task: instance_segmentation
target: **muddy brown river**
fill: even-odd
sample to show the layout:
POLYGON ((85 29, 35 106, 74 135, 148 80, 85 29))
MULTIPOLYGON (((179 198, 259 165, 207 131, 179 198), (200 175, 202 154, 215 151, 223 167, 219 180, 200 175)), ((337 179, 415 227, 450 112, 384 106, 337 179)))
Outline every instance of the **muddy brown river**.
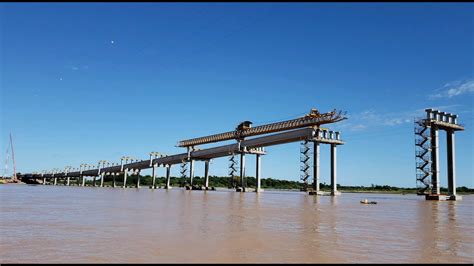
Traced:
POLYGON ((218 263, 247 262, 380 263, 386 262, 421 263, 453 262, 474 263, 474 195, 465 195, 461 202, 431 202, 415 195, 403 195, 344 193, 338 197, 323 196, 315 197, 299 192, 266 191, 262 193, 241 193, 225 191, 187 191, 176 188, 169 191, 164 190, 80 187, 19 185, 0 185, 1 210, 0 215, 0 263, 93 263, 131 262, 138 263, 169 262, 205 262, 218 263), (363 205, 359 202, 365 198, 378 204, 363 205))

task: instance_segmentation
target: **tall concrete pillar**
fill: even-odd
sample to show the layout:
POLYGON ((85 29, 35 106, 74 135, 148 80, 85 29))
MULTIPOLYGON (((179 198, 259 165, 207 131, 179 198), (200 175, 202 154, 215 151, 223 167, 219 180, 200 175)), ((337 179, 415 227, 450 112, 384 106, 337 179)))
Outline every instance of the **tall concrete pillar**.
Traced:
POLYGON ((140 188, 140 179, 141 175, 140 177, 140 171, 138 171, 137 181, 136 188, 140 188))
POLYGON ((43 181, 43 185, 47 184, 46 183, 46 178, 44 176, 43 181))
POLYGON ((205 174, 204 187, 207 189, 209 186, 209 162, 210 164, 209 160, 206 160, 205 163, 205 174))
POLYGON ((453 130, 449 130, 448 132, 447 130, 447 157, 448 179, 448 194, 451 195, 456 195, 456 183, 455 162, 455 135, 453 130))
POLYGON ((171 188, 170 183, 170 170, 171 166, 170 165, 166 165, 166 187, 164 188, 169 189, 171 188))
POLYGON ((261 188, 261 159, 260 154, 256 154, 256 181, 255 188, 256 186, 255 192, 259 192, 262 191, 261 188))
POLYGON ((124 175, 123 188, 126 188, 127 177, 128 173, 128 167, 126 170, 125 168, 124 175))
POLYGON ((70 186, 70 177, 68 176, 66 180, 66 185, 69 186, 70 186))
POLYGON ((245 153, 243 152, 241 152, 240 157, 240 185, 242 189, 242 191, 244 191, 245 185, 245 153))
POLYGON ((189 165, 190 169, 189 167, 190 171, 189 173, 190 177, 190 183, 191 187, 193 185, 194 169, 194 160, 191 159, 190 162, 190 167, 189 165))
POLYGON ((85 182, 86 180, 84 175, 81 175, 82 181, 82 186, 84 187, 85 186, 85 182))
POLYGON ((156 164, 153 164, 152 171, 152 189, 155 189, 156 187, 156 175, 155 177, 156 169, 156 164))
POLYGON ((54 185, 57 185, 57 179, 58 178, 54 177, 54 185))
POLYGON ((317 193, 320 191, 320 170, 319 172, 320 166, 319 160, 320 154, 320 143, 316 141, 312 143, 314 144, 313 154, 313 190, 316 194, 317 193))
POLYGON ((95 188, 96 184, 96 176, 94 176, 93 179, 93 185, 95 188))
POLYGON ((439 165, 439 132, 437 127, 433 126, 432 125, 430 135, 431 133, 431 148, 432 148, 431 152, 432 164, 431 162, 432 170, 432 177, 431 181, 432 185, 432 194, 440 194, 439 165))
POLYGON ((336 150, 337 145, 335 144, 331 144, 331 195, 335 196, 336 195, 340 195, 340 192, 337 191, 337 171, 336 150))
POLYGON ((101 176, 100 187, 103 187, 104 186, 104 182, 105 172, 100 174, 102 175, 101 176))
POLYGON ((112 174, 113 178, 112 187, 115 188, 116 186, 116 173, 114 173, 112 174))

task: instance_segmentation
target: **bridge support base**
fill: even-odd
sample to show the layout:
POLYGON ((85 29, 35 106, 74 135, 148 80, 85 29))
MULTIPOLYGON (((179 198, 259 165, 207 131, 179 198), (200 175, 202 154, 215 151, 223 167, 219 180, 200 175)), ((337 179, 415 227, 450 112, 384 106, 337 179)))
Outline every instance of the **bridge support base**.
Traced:
POLYGON ((307 194, 312 195, 324 196, 331 195, 329 192, 318 191, 308 191, 310 192, 307 194))
POLYGON ((433 194, 431 195, 426 195, 425 198, 427 200, 444 201, 453 201, 462 200, 462 197, 458 195, 451 195, 437 194, 433 194))

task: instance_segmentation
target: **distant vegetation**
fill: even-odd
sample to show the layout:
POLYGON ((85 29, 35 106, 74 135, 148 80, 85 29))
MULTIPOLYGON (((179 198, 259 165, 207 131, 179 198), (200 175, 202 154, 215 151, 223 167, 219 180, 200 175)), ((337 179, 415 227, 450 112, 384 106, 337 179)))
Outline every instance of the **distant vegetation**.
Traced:
MULTIPOLYGON (((342 192, 374 192, 397 193, 415 194, 417 190, 416 188, 404 187, 396 187, 385 185, 379 185, 373 184, 370 186, 346 186, 337 184, 337 189, 342 192)), ((261 188, 266 189, 299 190, 305 186, 302 181, 293 181, 268 178, 261 178, 261 188)), ((214 176, 210 176, 209 183, 209 187, 229 187, 230 177, 214 176)), ((152 179, 150 175, 141 176, 140 183, 141 186, 152 186, 152 179)), ((180 177, 170 177, 170 185, 173 187, 177 187, 183 184, 183 179, 180 177)), ((131 175, 127 177, 127 186, 135 186, 138 178, 136 175, 131 175)), ((246 187, 255 188, 256 178, 250 176, 246 178, 246 187)), ((458 193, 474 193, 474 189, 463 186, 456 188, 458 193)), ((166 183, 166 177, 156 177, 156 186, 163 187, 166 183)), ((204 177, 194 176, 194 185, 204 185, 204 177)), ((116 186, 123 186, 123 175, 118 175, 116 178, 116 186)), ((320 189, 323 191, 330 191, 330 184, 324 183, 320 183, 320 189)), ((104 180, 104 185, 112 185, 112 176, 107 176, 104 180)), ((239 177, 235 176, 233 180, 234 184, 240 185, 239 177)), ((35 180, 25 180, 26 183, 33 184, 37 183, 35 180)), ((89 177, 85 184, 92 185, 93 181, 89 177)), ((447 193, 448 189, 444 187, 441 187, 441 193, 447 193)), ((100 185, 100 178, 96 178, 96 185, 100 185)), ((71 179, 71 184, 77 184, 77 180, 71 179)), ((57 183, 65 182, 63 178, 57 183)), ((16 175, 21 179, 21 174, 16 175)), ((311 188, 312 184, 307 185, 311 188)), ((186 179, 189 183, 189 178, 186 179)))
MULTIPOLYGON (((396 187, 385 185, 379 185, 373 184, 370 186, 346 186, 338 184, 337 189, 343 192, 375 192, 398 193, 403 193, 412 194, 416 193, 417 189, 408 187, 396 187)), ((284 180, 269 178, 262 178, 261 183, 261 187, 264 189, 276 189, 299 190, 304 186, 303 182, 284 180)), ((230 177, 210 176, 209 183, 209 187, 228 187, 229 185, 230 177)), ((140 183, 141 186, 152 186, 152 179, 150 175, 141 176, 140 183)), ((177 187, 183 183, 183 179, 180 177, 170 177, 170 186, 177 187)), ((457 188, 457 193, 474 193, 474 189, 463 186, 457 188)), ((246 187, 255 188, 255 177, 246 177, 246 187)), ((138 176, 128 176, 127 181, 127 186, 135 186, 138 176)), ((156 177, 156 185, 161 187, 166 184, 166 177, 156 177)), ((204 178, 199 176, 194 176, 194 184, 199 185, 204 185, 204 178)), ((323 191, 330 191, 330 184, 324 183, 320 183, 320 189, 323 191)), ((116 186, 123 186, 123 176, 116 176, 116 186)), ((112 185, 112 177, 107 177, 103 180, 105 185, 112 185)), ((234 176, 234 183, 239 185, 239 178, 234 176)), ((446 193, 448 192, 447 188, 441 187, 441 192, 446 193)), ((85 183, 92 185, 92 180, 88 179, 85 183)), ((97 177, 96 185, 100 184, 100 179, 97 177)), ((312 183, 308 185, 311 187, 312 183)))

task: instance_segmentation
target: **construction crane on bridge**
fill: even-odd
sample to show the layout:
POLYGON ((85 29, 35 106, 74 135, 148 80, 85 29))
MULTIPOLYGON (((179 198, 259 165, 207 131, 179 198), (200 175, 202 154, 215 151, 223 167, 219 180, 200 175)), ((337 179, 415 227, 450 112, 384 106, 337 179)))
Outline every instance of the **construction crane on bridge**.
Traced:
POLYGON ((246 137, 270 133, 311 126, 318 126, 325 124, 337 122, 346 119, 343 112, 334 110, 330 112, 321 114, 317 109, 313 108, 309 113, 302 117, 285 121, 262 125, 256 127, 252 127, 252 122, 248 121, 245 121, 239 124, 234 131, 231 131, 202 137, 179 141, 177 145, 179 147, 191 147, 197 145, 205 144, 228 140, 234 139, 241 140, 246 137))

